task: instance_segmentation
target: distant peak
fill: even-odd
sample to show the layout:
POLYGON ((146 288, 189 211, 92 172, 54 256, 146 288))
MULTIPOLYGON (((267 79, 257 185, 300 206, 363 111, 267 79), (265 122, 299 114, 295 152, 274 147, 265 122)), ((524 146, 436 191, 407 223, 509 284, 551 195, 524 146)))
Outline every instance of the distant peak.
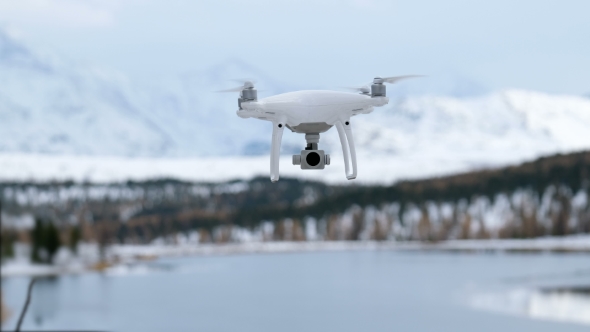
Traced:
POLYGON ((0 27, 0 65, 6 65, 15 68, 20 68, 37 71, 46 72, 52 72, 54 67, 60 61, 56 55, 48 53, 39 53, 33 48, 29 47, 26 43, 16 36, 8 31, 0 27))
POLYGON ((15 37, 11 35, 6 31, 0 28, 0 58, 5 59, 8 57, 16 56, 29 53, 28 49, 21 43, 17 41, 15 37))

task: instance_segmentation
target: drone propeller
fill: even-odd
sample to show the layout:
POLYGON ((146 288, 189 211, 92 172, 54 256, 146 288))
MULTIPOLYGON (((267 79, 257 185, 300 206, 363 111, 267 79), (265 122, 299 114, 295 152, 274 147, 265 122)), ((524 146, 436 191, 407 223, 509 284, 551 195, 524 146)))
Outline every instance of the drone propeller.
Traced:
POLYGON ((341 87, 341 88, 353 91, 358 92, 365 94, 369 94, 370 92, 370 87, 366 85, 364 86, 346 87, 341 87))
POLYGON ((244 89, 243 85, 238 87, 222 90, 218 90, 214 92, 221 93, 234 92, 238 92, 244 89))
POLYGON ((253 79, 249 78, 242 78, 238 79, 232 79, 231 81, 242 84, 248 83, 255 84, 257 83, 257 81, 253 79))
POLYGON ((250 102, 257 101, 257 91, 254 86, 254 80, 232 80, 234 81, 242 83, 242 85, 238 87, 223 90, 215 91, 219 93, 234 92, 240 92, 238 100, 238 104, 240 111, 242 108, 242 102, 250 102))
POLYGON ((372 94, 372 90, 371 86, 375 84, 380 85, 384 83, 394 84, 401 80, 410 78, 423 77, 423 75, 405 75, 403 76, 383 77, 375 77, 371 83, 362 86, 346 87, 341 87, 344 89, 350 90, 364 94, 368 95, 372 94))
POLYGON ((215 91, 219 93, 234 92, 238 92, 247 89, 253 89, 254 87, 254 81, 250 80, 231 80, 237 82, 242 83, 242 86, 237 87, 223 90, 215 91))
POLYGON ((377 77, 373 80, 373 83, 388 83, 393 84, 401 80, 407 79, 410 78, 422 77, 425 75, 404 75, 404 76, 384 77, 385 78, 377 77))

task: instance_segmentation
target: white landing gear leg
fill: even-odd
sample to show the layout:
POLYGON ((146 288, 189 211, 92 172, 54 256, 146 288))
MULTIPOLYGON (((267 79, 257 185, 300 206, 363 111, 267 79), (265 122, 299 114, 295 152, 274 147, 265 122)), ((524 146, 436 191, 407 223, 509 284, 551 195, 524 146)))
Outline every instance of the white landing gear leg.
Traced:
POLYGON ((336 122, 336 127, 338 131, 339 136, 343 152, 345 167, 345 171, 347 179, 350 180, 355 179, 357 175, 356 153, 352 133, 350 124, 350 120, 345 120, 344 123, 341 121, 336 122), (350 154, 350 159, 352 166, 349 165, 349 152, 350 154), (352 172, 349 171, 352 167, 352 172))
POLYGON ((271 146, 270 167, 270 178, 272 182, 277 182, 279 179, 279 164, 280 150, 281 142, 284 128, 284 124, 281 120, 281 122, 273 122, 272 142, 271 146))

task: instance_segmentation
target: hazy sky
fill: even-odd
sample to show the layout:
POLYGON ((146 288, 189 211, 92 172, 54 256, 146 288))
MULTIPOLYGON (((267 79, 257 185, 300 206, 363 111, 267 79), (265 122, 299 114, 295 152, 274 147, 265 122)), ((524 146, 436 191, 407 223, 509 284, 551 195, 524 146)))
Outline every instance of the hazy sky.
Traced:
POLYGON ((492 1, 436 0, 389 1, 381 0, 303 0, 289 1, 267 0, 232 1, 130 0, 0 0, 0 24, 32 45, 57 52, 77 60, 113 68, 138 78, 167 75, 203 69, 229 58, 239 58, 284 81, 300 85, 307 84, 333 86, 361 83, 376 75, 426 74, 431 75, 457 75, 474 79, 493 89, 513 87, 563 93, 590 93, 590 0, 496 0, 492 1))

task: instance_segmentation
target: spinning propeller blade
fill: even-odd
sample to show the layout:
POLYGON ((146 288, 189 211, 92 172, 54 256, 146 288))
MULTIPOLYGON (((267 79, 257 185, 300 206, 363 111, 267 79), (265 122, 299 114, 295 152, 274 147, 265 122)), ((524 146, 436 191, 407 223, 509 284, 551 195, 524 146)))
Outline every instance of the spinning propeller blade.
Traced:
POLYGON ((242 90, 243 88, 243 86, 238 87, 229 89, 214 91, 217 93, 221 93, 234 92, 238 92, 242 90))
POLYGON ((253 85, 253 84, 257 83, 257 81, 253 79, 247 78, 242 78, 240 79, 232 79, 231 81, 242 84, 244 85, 244 84, 248 83, 253 85))
POLYGON ((404 79, 420 77, 424 77, 424 75, 406 75, 402 76, 396 76, 392 77, 376 78, 377 79, 381 79, 383 83, 388 83, 393 84, 399 81, 404 79))
POLYGON ((238 87, 222 90, 216 91, 214 91, 218 93, 233 92, 237 92, 241 91, 245 89, 250 89, 254 88, 254 81, 252 80, 235 79, 234 81, 242 84, 243 85, 238 87))
POLYGON ((365 94, 371 94, 371 84, 381 84, 386 83, 393 84, 398 82, 398 81, 410 78, 424 77, 424 75, 403 75, 405 76, 381 77, 375 77, 372 82, 362 86, 346 87, 341 87, 341 88, 358 92, 365 94))
POLYGON ((370 91, 370 90, 369 86, 365 86, 367 85, 363 86, 347 87, 341 87, 341 88, 357 92, 365 93, 369 93, 370 91))

